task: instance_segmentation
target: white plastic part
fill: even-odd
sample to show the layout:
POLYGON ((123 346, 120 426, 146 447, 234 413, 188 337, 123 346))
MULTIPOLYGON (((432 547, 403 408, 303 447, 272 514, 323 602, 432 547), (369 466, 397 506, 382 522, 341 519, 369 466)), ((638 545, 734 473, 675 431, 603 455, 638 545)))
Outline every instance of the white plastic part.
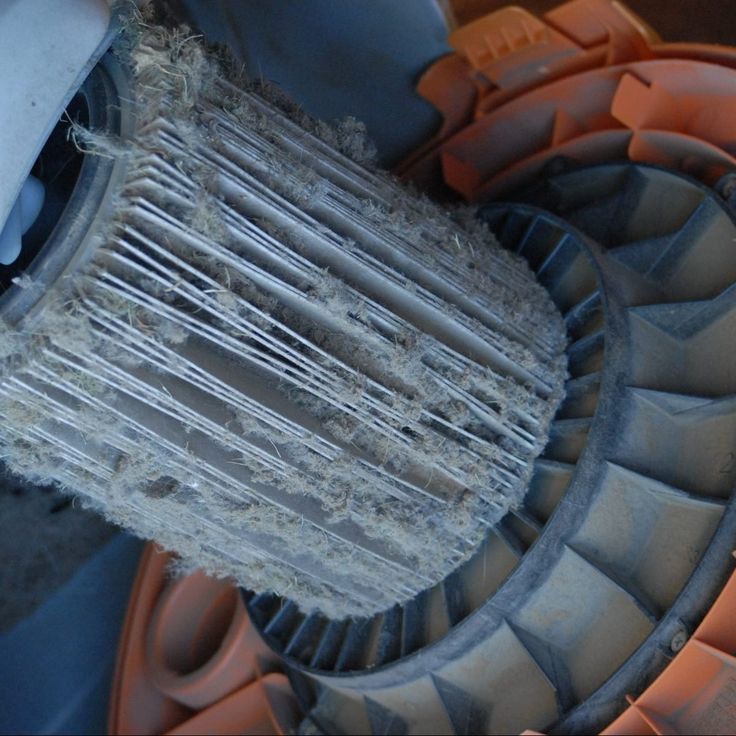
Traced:
POLYGON ((3 0, 0 4, 0 78, 0 171, 4 172, 0 184, 0 228, 4 225, 16 202, 38 154, 69 101, 109 43, 111 11, 106 0, 3 0))
POLYGON ((26 180, 4 226, 0 231, 0 265, 11 265, 20 255, 22 244, 22 237, 33 224, 40 213, 45 199, 45 188, 41 181, 30 175, 26 180))

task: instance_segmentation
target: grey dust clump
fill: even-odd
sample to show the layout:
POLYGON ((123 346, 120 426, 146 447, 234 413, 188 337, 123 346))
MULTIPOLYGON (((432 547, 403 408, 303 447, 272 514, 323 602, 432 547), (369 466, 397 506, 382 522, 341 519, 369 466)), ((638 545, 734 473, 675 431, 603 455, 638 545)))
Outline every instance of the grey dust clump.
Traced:
POLYGON ((112 520, 181 554, 183 570, 193 563, 257 591, 272 590, 331 616, 370 614, 410 598, 443 578, 474 553, 493 524, 523 499, 534 458, 541 452, 565 381, 564 330, 560 316, 525 264, 499 248, 490 234, 461 212, 447 213, 386 175, 363 165, 372 154, 360 127, 351 121, 334 131, 274 102, 272 94, 235 77, 190 34, 140 25, 119 51, 130 70, 132 97, 123 112, 135 133, 118 139, 76 127, 72 133, 81 149, 114 159, 116 182, 110 215, 93 233, 92 255, 45 294, 45 308, 14 325, 2 324, 0 390, 3 453, 12 469, 38 481, 59 483, 112 520))

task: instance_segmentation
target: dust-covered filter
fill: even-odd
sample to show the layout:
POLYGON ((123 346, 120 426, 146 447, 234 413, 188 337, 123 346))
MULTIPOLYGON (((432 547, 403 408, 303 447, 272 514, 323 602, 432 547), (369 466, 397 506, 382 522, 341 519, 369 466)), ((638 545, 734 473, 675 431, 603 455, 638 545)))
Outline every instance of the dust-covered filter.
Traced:
POLYGON ((63 266, 46 268, 44 249, 4 295, 0 401, 2 453, 12 469, 34 480, 55 480, 113 521, 180 554, 184 561, 258 591, 271 590, 333 617, 375 613, 413 596, 441 580, 476 551, 488 529, 523 498, 534 459, 541 451, 566 378, 564 325, 554 306, 523 261, 498 247, 492 236, 463 212, 445 212, 363 161, 369 149, 359 125, 350 120, 334 129, 308 120, 265 87, 246 82, 188 33, 133 25, 107 62, 126 83, 118 98, 120 125, 112 133, 76 124, 70 129, 79 149, 105 163, 105 185, 92 213, 69 228, 63 266))

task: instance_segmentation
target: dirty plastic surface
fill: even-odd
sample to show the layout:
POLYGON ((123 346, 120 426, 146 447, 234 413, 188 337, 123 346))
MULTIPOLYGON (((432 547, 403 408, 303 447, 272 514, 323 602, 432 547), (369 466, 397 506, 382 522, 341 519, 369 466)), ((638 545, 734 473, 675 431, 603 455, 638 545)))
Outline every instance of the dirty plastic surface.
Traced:
MULTIPOLYGON (((677 654, 672 662, 639 697, 627 696, 628 708, 608 726, 601 731, 601 736, 611 736, 683 734, 732 734, 736 723, 736 588, 736 573, 733 573, 709 612, 689 639, 684 628, 673 636, 670 649, 677 654)), ((541 732, 526 729, 521 736, 535 736, 541 732)))

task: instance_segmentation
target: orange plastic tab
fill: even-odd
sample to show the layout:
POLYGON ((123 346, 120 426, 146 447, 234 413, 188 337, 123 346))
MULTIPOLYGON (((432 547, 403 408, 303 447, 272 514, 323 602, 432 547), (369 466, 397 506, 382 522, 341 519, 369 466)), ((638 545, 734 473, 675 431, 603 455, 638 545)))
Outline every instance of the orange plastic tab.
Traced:
POLYGON ((573 163, 577 166, 592 165, 605 161, 618 161, 627 159, 633 135, 631 131, 610 129, 587 133, 519 161, 485 183, 475 194, 475 198, 483 200, 503 195, 523 188, 544 175, 550 168, 554 168, 557 162, 564 164, 573 163))
POLYGON ((499 10, 475 21, 450 34, 449 43, 483 78, 496 87, 503 88, 526 85, 530 77, 535 78, 539 76, 541 67, 554 67, 557 62, 582 53, 579 46, 524 9, 511 6, 499 10))
POLYGON ((678 101, 668 91, 665 86, 657 82, 647 84, 631 73, 625 73, 621 78, 611 105, 611 112, 613 116, 627 127, 633 130, 647 129, 668 129, 674 126, 680 127, 678 101))
POLYGON ((448 185, 468 200, 476 199, 485 189, 485 185, 507 169, 527 158, 543 153, 564 140, 600 130, 608 130, 624 127, 610 115, 611 102, 618 86, 620 73, 605 69, 572 78, 563 79, 522 96, 477 121, 444 144, 441 149, 444 178, 448 185), (579 81, 584 78, 587 83, 583 86, 579 81))
POLYGON ((218 736, 268 736, 294 732, 299 720, 299 713, 291 687, 285 675, 278 673, 272 673, 226 697, 215 706, 204 710, 170 731, 170 736, 198 736, 202 734, 218 734, 218 736))
POLYGON ((661 42, 659 35, 641 18, 620 2, 608 0, 572 0, 546 13, 543 20, 572 39, 583 48, 606 47, 606 65, 613 65, 637 59, 653 58, 654 54, 650 46, 661 42))
POLYGON ((441 171, 437 150, 442 142, 471 122, 477 98, 477 87, 470 77, 470 65, 458 55, 451 54, 442 58, 432 65, 421 78, 417 88, 418 92, 427 100, 433 104, 442 117, 441 127, 434 136, 400 164, 395 171, 398 175, 410 180, 424 183, 425 192, 431 192, 434 184, 441 182, 441 171))

